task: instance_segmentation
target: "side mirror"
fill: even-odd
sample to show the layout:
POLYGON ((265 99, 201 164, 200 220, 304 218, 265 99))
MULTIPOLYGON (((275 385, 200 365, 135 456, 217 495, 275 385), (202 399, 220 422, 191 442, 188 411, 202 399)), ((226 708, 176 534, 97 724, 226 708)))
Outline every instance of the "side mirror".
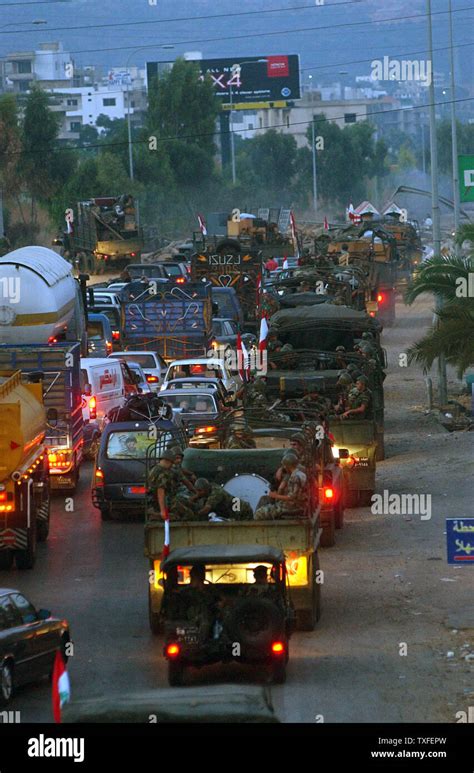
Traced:
POLYGON ((48 423, 53 426, 57 423, 58 419, 58 413, 57 409, 53 408, 49 408, 47 412, 46 417, 48 423))
POLYGON ((84 385, 83 394, 86 396, 91 396, 92 394, 92 388, 91 384, 88 383, 84 385))
POLYGON ((46 609, 39 609, 37 615, 39 620, 46 620, 50 618, 51 616, 51 611, 46 609))
POLYGON ((349 450, 344 448, 340 448, 339 451, 339 459, 348 459, 350 456, 349 450))

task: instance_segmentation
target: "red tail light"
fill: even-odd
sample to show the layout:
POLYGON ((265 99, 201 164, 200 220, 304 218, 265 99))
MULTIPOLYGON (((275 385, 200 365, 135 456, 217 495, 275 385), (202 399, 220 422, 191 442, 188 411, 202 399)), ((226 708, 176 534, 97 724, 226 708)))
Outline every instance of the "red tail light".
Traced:
POLYGON ((99 468, 97 468, 95 472, 95 486, 96 488, 105 486, 104 485, 104 475, 103 471, 99 468))
POLYGON ((113 347, 112 342, 108 341, 106 343, 106 349, 108 354, 109 354, 113 351, 113 347))
POLYGON ((334 490, 330 487, 325 487, 324 490, 324 497, 326 500, 330 500, 334 498, 334 490))
POLYGON ((96 399, 93 395, 92 397, 90 397, 88 405, 89 409, 89 415, 90 419, 96 419, 97 417, 97 413, 96 408, 97 404, 96 399))
POLYGON ((205 426, 207 427, 202 427, 196 428, 195 433, 196 434, 204 433, 208 434, 210 433, 217 432, 217 427, 215 426, 205 426))
POLYGON ((145 374, 147 382, 150 383, 157 383, 159 380, 157 376, 150 374, 145 374))
POLYGON ((176 279, 176 283, 180 284, 185 283, 185 279, 184 277, 180 277, 176 279))
POLYGON ((133 252, 131 253, 130 254, 131 257, 136 257, 136 253, 133 252))
POLYGON ((116 330, 112 331, 112 336, 113 340, 119 340, 120 338, 120 332, 116 330))
POLYGON ((48 338, 48 344, 54 344, 58 342, 58 339, 56 337, 52 336, 48 338))
POLYGON ((276 655, 280 655, 284 654, 285 650, 285 647, 283 643, 279 641, 275 642, 273 642, 271 646, 272 652, 272 653, 276 655))
POLYGON ((385 296, 381 293, 380 292, 377 296, 377 302, 379 303, 383 303, 385 299, 385 296))
POLYGON ((178 656, 180 652, 180 648, 178 644, 168 644, 166 648, 166 653, 167 657, 174 658, 178 656))

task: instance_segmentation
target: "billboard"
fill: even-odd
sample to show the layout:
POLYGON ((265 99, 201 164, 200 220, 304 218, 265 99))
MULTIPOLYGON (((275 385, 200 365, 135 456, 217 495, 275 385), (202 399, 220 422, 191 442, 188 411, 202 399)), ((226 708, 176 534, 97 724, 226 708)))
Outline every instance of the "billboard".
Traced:
POLYGON ((460 203, 473 202, 474 200, 474 155, 458 155, 458 162, 460 197, 460 203))
MULTIPOLYGON (((223 105, 250 103, 277 102, 301 99, 299 55, 273 55, 264 57, 249 57, 245 56, 229 58, 209 59, 200 59, 193 62, 198 65, 202 76, 209 74, 215 89, 216 94, 223 105)), ((158 74, 158 62, 148 62, 147 67, 148 82, 158 74)))

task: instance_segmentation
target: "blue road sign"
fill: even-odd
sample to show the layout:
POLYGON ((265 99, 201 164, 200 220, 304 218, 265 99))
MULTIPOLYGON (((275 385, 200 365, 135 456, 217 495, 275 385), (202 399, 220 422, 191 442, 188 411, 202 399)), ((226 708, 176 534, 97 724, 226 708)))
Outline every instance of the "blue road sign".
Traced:
POLYGON ((446 519, 447 549, 447 563, 455 565, 474 564, 474 518, 458 518, 456 519, 446 519))

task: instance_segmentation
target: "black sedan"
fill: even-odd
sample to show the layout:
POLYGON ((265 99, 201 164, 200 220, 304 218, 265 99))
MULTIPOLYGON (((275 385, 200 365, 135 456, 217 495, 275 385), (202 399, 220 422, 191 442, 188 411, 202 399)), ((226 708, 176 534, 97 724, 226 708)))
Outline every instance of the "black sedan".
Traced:
POLYGON ((43 609, 37 610, 19 590, 0 588, 0 704, 5 705, 11 698, 17 686, 40 680, 42 677, 51 675, 57 650, 61 650, 67 660, 67 644, 70 640, 68 622, 59 618, 52 617, 50 611, 43 609))
MULTIPOLYGON (((235 320, 228 318, 213 318, 212 323, 213 346, 224 345, 235 348, 237 344, 237 336, 239 332, 239 327, 235 320)), ((241 338, 244 346, 248 349, 256 343, 256 337, 250 333, 241 333, 241 338)))

